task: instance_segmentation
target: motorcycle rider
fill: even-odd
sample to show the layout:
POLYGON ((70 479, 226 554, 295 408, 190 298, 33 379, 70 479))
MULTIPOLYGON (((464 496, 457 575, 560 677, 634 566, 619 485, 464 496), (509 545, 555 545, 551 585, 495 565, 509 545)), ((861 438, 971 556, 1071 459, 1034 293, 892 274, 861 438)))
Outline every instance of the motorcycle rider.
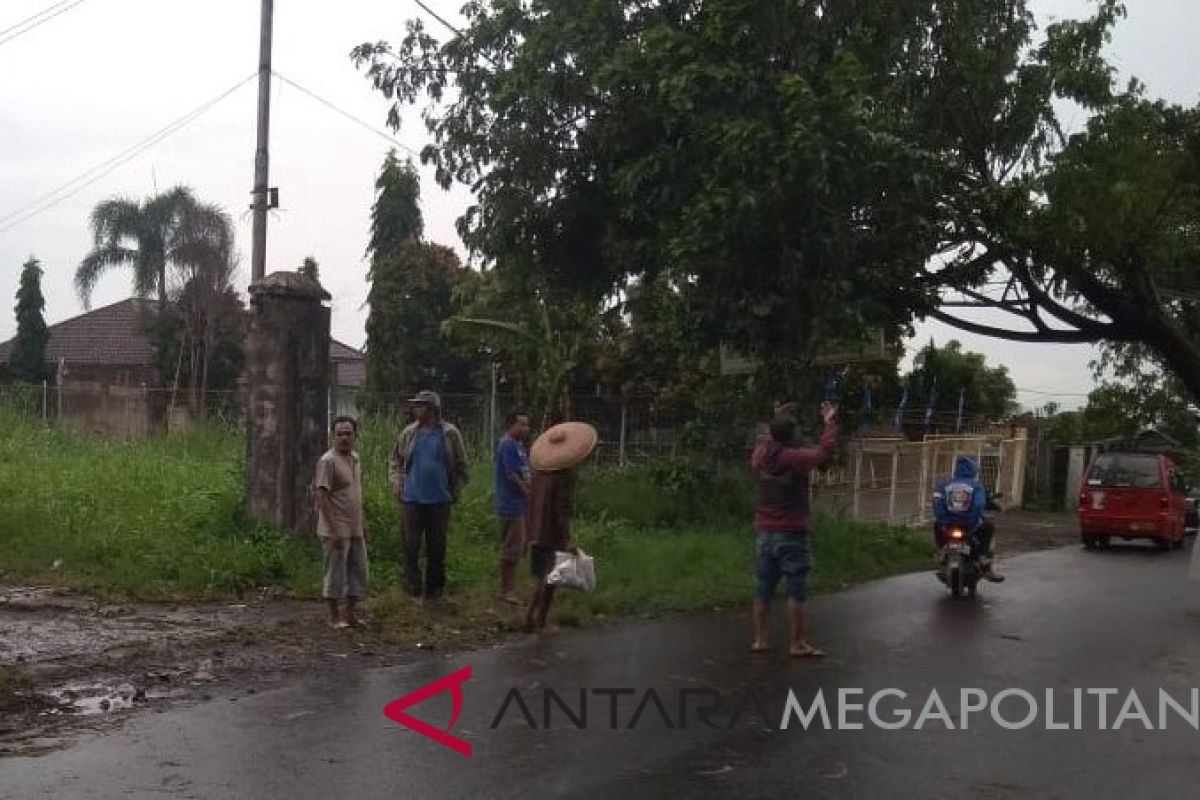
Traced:
POLYGON ((989 505, 986 490, 978 478, 978 468, 972 457, 960 456, 956 459, 953 477, 940 483, 933 494, 934 536, 939 550, 944 546, 947 528, 951 525, 959 525, 965 528, 973 544, 973 550, 978 553, 985 578, 992 582, 1003 582, 1004 576, 994 572, 992 542, 995 531, 994 525, 984 514, 989 505))

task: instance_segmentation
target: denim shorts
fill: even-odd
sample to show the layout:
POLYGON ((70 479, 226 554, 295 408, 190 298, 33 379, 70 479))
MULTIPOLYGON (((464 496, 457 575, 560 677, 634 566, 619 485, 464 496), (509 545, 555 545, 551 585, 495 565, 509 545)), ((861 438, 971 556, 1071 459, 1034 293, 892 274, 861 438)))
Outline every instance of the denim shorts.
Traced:
POLYGON ((781 578, 785 579, 789 599, 795 602, 806 601, 807 577, 812 565, 812 559, 809 535, 805 532, 772 532, 758 531, 756 543, 756 572, 758 580, 756 599, 767 603, 772 597, 781 578))

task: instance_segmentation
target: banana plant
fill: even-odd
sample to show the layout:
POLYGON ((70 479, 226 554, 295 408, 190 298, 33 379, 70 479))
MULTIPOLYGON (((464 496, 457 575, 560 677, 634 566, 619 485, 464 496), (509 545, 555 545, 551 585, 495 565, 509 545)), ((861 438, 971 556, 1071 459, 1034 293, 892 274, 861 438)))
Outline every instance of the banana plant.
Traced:
POLYGON ((552 411, 559 411, 569 416, 569 393, 572 375, 578 364, 579 353, 586 340, 586 325, 571 325, 572 331, 556 330, 546 303, 538 298, 538 329, 526 324, 487 318, 456 316, 447 321, 444 327, 449 330, 464 327, 493 331, 515 339, 517 343, 513 350, 519 367, 525 375, 532 394, 532 408, 540 417, 544 427, 552 411))

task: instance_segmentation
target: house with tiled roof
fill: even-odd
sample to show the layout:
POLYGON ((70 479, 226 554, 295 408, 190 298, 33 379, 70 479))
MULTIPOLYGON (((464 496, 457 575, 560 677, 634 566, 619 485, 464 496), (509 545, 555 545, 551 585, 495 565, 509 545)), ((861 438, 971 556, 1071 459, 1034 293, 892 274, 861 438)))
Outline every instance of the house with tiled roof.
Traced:
MULTIPOLYGON (((72 379, 136 386, 143 384, 154 386, 159 383, 153 367, 153 349, 144 329, 143 319, 154 307, 154 301, 131 298, 83 314, 48 327, 49 337, 46 352, 46 363, 52 375, 61 364, 72 379)), ((366 381, 365 355, 360 351, 335 340, 330 341, 330 382, 332 386, 347 389, 363 389, 366 381)), ((12 340, 0 344, 0 369, 7 367, 13 344, 12 340)))
MULTIPOLYGON (((145 328, 146 315, 154 309, 155 301, 130 298, 48 326, 46 365, 53 386, 61 375, 62 391, 55 389, 43 404, 62 416, 98 433, 140 433, 151 428, 166 414, 171 394, 170 379, 161 379, 153 365, 153 350, 145 328)), ((366 379, 365 353, 335 340, 331 340, 329 377, 336 413, 354 413, 354 396, 365 387, 366 379)), ((0 344, 0 381, 9 380, 8 363, 14 345, 12 340, 0 344)))
MULTIPOLYGON (((49 374, 54 375, 62 364, 74 378, 137 386, 143 383, 154 386, 157 379, 152 363, 152 347, 142 328, 143 315, 153 308, 153 302, 134 298, 91 311, 48 327, 46 359, 49 374)), ((0 344, 0 368, 7 368, 13 345, 13 339, 0 344)))

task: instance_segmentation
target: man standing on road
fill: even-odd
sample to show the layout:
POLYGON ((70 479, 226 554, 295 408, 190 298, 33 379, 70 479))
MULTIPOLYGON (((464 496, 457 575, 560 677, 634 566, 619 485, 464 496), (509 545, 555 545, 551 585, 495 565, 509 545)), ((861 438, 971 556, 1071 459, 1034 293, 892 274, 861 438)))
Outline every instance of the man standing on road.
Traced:
POLYGON ((517 567, 526 547, 526 517, 531 478, 525 444, 530 432, 530 421, 528 415, 520 411, 514 411, 506 418, 506 433, 498 443, 495 459, 495 490, 497 515, 499 519, 501 550, 499 566, 500 574, 500 598, 505 602, 515 605, 520 602, 515 593, 515 579, 517 567))
POLYGON ((412 598, 432 601, 441 598, 445 585, 445 558, 451 509, 468 481, 467 455, 461 434, 455 426, 441 420, 441 399, 434 391, 423 390, 410 400, 416 419, 400 433, 389 459, 389 475, 394 494, 402 509, 404 578, 407 592, 412 598), (422 541, 426 547, 426 568, 423 582, 420 567, 422 541))
POLYGON ((758 442, 751 459, 751 467, 758 484, 758 498, 754 522, 757 533, 756 550, 756 567, 758 586, 752 613, 753 635, 752 652, 764 652, 770 649, 770 602, 780 579, 785 578, 789 598, 788 615, 791 638, 790 653, 796 657, 825 656, 824 652, 805 641, 807 577, 811 567, 811 552, 809 528, 809 473, 824 463, 832 452, 836 441, 836 407, 827 402, 820 405, 824 429, 817 448, 802 448, 795 445, 796 420, 791 413, 778 413, 770 427, 770 438, 758 442))
POLYGON ((354 449, 358 424, 350 417, 339 416, 333 424, 334 447, 325 453, 318 462, 314 484, 317 491, 318 513, 318 532, 323 552, 323 595, 329 606, 331 627, 341 629, 358 625, 357 606, 367 595, 368 563, 366 544, 368 528, 363 511, 361 462, 354 449), (346 604, 344 617, 339 612, 339 603, 344 600, 346 604))

